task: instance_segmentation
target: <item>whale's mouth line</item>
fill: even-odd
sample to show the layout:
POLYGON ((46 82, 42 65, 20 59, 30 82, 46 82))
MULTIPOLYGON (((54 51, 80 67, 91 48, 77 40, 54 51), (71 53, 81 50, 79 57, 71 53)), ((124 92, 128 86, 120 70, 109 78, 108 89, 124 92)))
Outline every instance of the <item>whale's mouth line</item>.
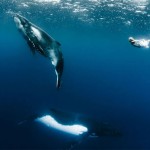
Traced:
POLYGON ((14 22, 15 22, 17 26, 21 25, 21 23, 20 19, 16 16, 14 16, 14 22))
POLYGON ((14 21, 16 25, 16 26, 20 32, 21 30, 25 36, 26 35, 25 28, 23 27, 25 27, 22 23, 21 19, 16 15, 14 17, 14 21))
POLYGON ((14 20, 15 22, 19 22, 20 21, 18 17, 14 16, 14 20))

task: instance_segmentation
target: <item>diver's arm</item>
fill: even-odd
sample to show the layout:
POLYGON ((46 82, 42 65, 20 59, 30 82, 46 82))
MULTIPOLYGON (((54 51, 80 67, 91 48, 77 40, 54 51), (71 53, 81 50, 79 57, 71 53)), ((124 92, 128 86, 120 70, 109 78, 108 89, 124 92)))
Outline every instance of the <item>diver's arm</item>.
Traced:
POLYGON ((135 41, 131 44, 134 46, 140 48, 141 47, 140 42, 139 40, 133 40, 135 41))

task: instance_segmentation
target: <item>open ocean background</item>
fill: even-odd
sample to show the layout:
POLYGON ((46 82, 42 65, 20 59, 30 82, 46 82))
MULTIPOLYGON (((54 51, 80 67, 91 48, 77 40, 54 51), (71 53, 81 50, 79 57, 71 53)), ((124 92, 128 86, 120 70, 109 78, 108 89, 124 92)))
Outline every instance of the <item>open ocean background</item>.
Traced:
POLYGON ((0 149, 62 149, 73 137, 64 133, 49 129, 39 124, 33 123, 28 123, 18 126, 19 122, 36 113, 46 113, 50 108, 54 108, 68 112, 73 112, 86 115, 100 122, 108 122, 114 127, 121 131, 124 136, 118 137, 103 137, 92 139, 87 139, 80 144, 74 149, 150 149, 150 49, 141 49, 131 46, 127 37, 132 36, 136 38, 150 38, 150 0, 63 0, 0 0, 0 149), (61 89, 59 91, 55 88, 56 78, 53 67, 49 61, 37 53, 34 57, 31 53, 28 46, 17 29, 12 16, 13 13, 19 13, 44 30, 62 44, 62 50, 65 63, 61 89))

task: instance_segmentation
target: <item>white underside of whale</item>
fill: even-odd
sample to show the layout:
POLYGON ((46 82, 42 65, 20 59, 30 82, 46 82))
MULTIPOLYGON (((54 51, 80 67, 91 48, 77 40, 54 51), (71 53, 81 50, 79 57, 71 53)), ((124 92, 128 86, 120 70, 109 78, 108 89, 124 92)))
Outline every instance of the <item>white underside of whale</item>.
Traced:
POLYGON ((79 124, 67 125, 60 124, 60 123, 56 121, 53 117, 49 115, 44 115, 46 116, 43 116, 39 118, 35 119, 37 120, 34 120, 40 122, 49 127, 52 128, 65 132, 71 134, 76 135, 80 135, 84 133, 88 132, 88 131, 87 127, 84 126, 79 124))
POLYGON ((36 27, 31 26, 32 33, 34 34, 39 41, 43 39, 42 38, 41 34, 38 29, 34 28, 36 27))

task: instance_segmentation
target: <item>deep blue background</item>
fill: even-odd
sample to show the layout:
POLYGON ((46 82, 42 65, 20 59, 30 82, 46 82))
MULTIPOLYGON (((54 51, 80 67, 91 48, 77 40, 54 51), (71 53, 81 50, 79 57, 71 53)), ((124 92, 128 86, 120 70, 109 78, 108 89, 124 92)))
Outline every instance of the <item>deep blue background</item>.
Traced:
MULTIPOLYGON (((107 24, 98 22, 93 24, 80 21, 75 17, 71 18, 67 11, 62 14, 58 12, 47 21, 45 16, 50 16, 44 12, 37 16, 35 12, 39 9, 43 10, 45 8, 29 8, 30 15, 24 10, 13 8, 14 3, 7 2, 1 4, 0 43, 0 133, 0 148, 36 148, 40 149, 49 148, 63 148, 73 138, 66 134, 53 131, 35 123, 31 123, 20 126, 17 125, 18 122, 36 113, 43 113, 47 112, 49 108, 55 108, 69 112, 76 112, 80 114, 84 114, 98 121, 105 121, 122 131, 123 136, 118 138, 108 137, 102 137, 95 139, 88 139, 75 148, 79 149, 94 148, 101 149, 150 149, 150 120, 149 116, 150 112, 150 49, 139 49, 131 46, 128 41, 128 36, 149 38, 149 28, 144 23, 139 25, 136 19, 131 21, 137 26, 126 26, 119 23, 113 23, 107 24), (56 78, 53 67, 48 60, 38 54, 33 56, 28 47, 25 41, 17 30, 11 14, 7 13, 10 11, 19 12, 37 25, 45 30, 62 44, 62 51, 64 56, 65 64, 62 82, 62 86, 59 91, 55 88, 56 78), (64 16, 64 20, 60 20, 61 16, 64 16)), ((148 21, 146 16, 144 22, 148 21)), ((108 13, 106 10, 106 18, 108 13)), ((52 7, 52 13, 54 8, 52 7)))

